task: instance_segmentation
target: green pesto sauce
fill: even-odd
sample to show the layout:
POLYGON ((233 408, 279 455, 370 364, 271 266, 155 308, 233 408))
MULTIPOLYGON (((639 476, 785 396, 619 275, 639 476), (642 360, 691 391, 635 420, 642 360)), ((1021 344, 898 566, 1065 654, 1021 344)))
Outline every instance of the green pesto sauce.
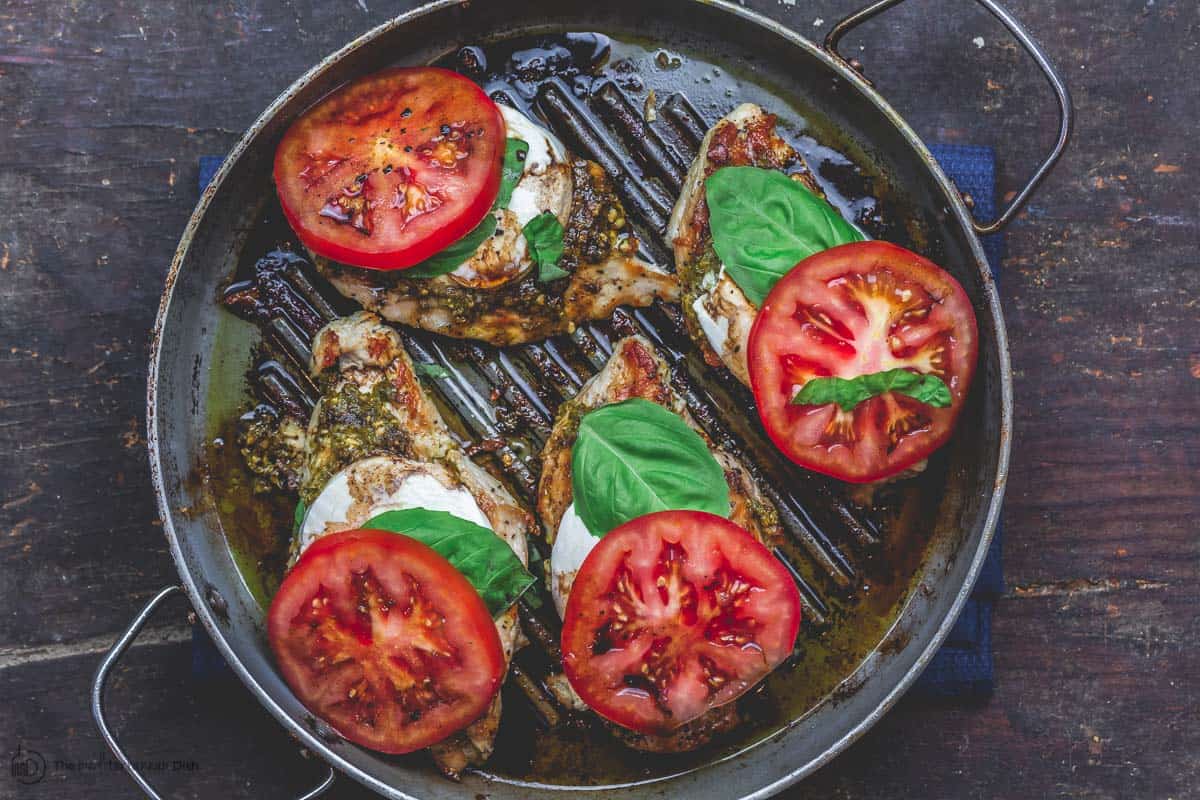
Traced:
POLYGON ((331 477, 350 463, 373 455, 407 452, 411 437, 387 407, 394 389, 386 380, 379 379, 365 392, 352 381, 329 382, 315 411, 316 419, 308 446, 311 455, 310 471, 300 489, 300 499, 310 505, 331 477))

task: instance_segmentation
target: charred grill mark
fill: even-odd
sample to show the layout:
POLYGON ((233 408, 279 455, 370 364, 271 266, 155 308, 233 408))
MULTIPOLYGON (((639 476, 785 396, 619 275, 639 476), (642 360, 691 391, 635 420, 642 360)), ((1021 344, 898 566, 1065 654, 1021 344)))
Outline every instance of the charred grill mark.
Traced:
POLYGON ((631 144, 640 164, 661 179, 672 194, 677 194, 682 188, 687 169, 687 161, 663 141, 654 128, 648 125, 634 105, 618 87, 610 81, 602 85, 595 93, 601 113, 623 140, 631 144))
POLYGON ((689 163, 693 159, 701 144, 706 132, 708 124, 704 117, 682 93, 676 93, 671 95, 661 109, 661 114, 667 119, 678 136, 690 146, 690 151, 685 154, 689 163))
POLYGON ((564 360, 553 340, 537 344, 525 345, 521 347, 521 354, 529 365, 533 374, 540 375, 556 392, 555 407, 562 400, 569 399, 577 392, 583 381, 570 364, 564 360))
POLYGON ((241 316, 259 324, 270 324, 274 319, 285 318, 298 331, 306 333, 309 340, 327 322, 336 316, 328 302, 323 299, 314 302, 311 298, 318 295, 314 288, 311 295, 303 292, 303 269, 309 265, 304 258, 288 250, 278 249, 267 254, 256 262, 251 279, 230 284, 222 293, 221 302, 241 316))
POLYGON ((316 400, 316 390, 302 373, 302 378, 294 377, 291 371, 277 361, 270 358, 256 366, 256 384, 265 400, 288 415, 300 419, 307 419, 311 413, 316 400))
POLYGON ((537 477, 535 469, 530 463, 518 455, 507 439, 496 427, 493 407, 478 392, 466 376, 465 365, 455 365, 447 357, 433 337, 421 338, 413 331, 405 329, 400 333, 406 349, 421 362, 448 365, 449 379, 437 382, 436 390, 446 403, 457 412, 475 441, 494 440, 501 443, 488 451, 495 453, 499 461, 525 501, 532 503, 536 495, 537 477))
POLYGON ((521 423, 521 427, 542 440, 548 435, 554 414, 547 405, 546 399, 539 393, 537 384, 520 370, 516 364, 502 351, 489 350, 477 343, 466 343, 460 347, 475 368, 489 380, 500 392, 521 423))
POLYGON ((656 233, 661 235, 665 229, 673 202, 664 191, 631 170, 622 149, 614 146, 612 138, 604 135, 603 126, 561 81, 553 80, 547 83, 538 97, 538 107, 554 129, 565 135, 578 151, 597 163, 613 178, 622 201, 656 233))
POLYGON ((542 726, 547 729, 553 729, 558 727, 564 722, 564 713, 560 708, 555 697, 543 682, 537 680, 524 670, 518 662, 514 659, 509 668, 510 679, 519 687, 532 706, 542 726))

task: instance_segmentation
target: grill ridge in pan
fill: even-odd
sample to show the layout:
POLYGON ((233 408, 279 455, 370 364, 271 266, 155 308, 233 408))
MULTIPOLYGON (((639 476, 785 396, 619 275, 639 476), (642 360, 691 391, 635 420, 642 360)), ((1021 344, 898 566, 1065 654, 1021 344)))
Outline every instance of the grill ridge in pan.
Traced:
MULTIPOLYGON (((501 12, 488 4, 441 3, 376 31, 303 80, 263 116, 217 177, 184 238, 164 303, 151 385, 151 448, 166 530, 187 589, 218 647, 265 705, 311 747, 357 779, 390 797, 545 797, 555 784, 606 784, 605 797, 646 797, 679 792, 691 797, 749 796, 815 768, 879 715, 930 649, 974 572, 994 519, 994 489, 1003 484, 1008 404, 1002 330, 979 248, 957 199, 901 123, 855 79, 797 37, 736 8, 679 0, 667 3, 676 15, 649 46, 631 45, 630 33, 646 30, 638 2, 619 0, 605 6, 515 0, 501 12), (430 382, 450 415, 466 445, 481 445, 480 459, 501 470, 519 496, 529 497, 536 479, 537 452, 555 408, 601 364, 615 339, 637 330, 646 334, 673 366, 673 384, 714 439, 743 451, 772 489, 790 534, 781 554, 801 582, 808 613, 799 659, 767 685, 767 696, 747 700, 760 721, 732 739, 689 756, 638 756, 554 702, 555 624, 552 606, 522 607, 522 620, 535 645, 520 655, 506 691, 508 713, 490 778, 469 774, 461 787, 446 783, 417 760, 385 758, 325 738, 280 681, 263 644, 260 604, 211 530, 224 528, 247 575, 255 570, 237 540, 254 516, 222 513, 221 473, 236 461, 235 447, 206 447, 243 400, 248 370, 262 400, 304 417, 314 393, 301 367, 314 326, 347 307, 299 262, 288 264, 261 318, 267 333, 264 363, 251 360, 251 330, 214 306, 219 284, 241 262, 236 279, 249 278, 251 264, 289 235, 278 222, 266 165, 284 123, 339 82, 392 63, 453 59, 472 30, 490 64, 481 79, 489 91, 547 121, 580 155, 611 162, 624 203, 652 259, 670 263, 661 232, 678 180, 707 124, 741 100, 757 101, 782 114, 784 126, 821 177, 838 180, 831 195, 877 234, 923 251, 954 269, 975 301, 985 341, 979 389, 963 415, 970 432, 958 437, 921 480, 887 493, 876 508, 862 509, 830 482, 792 468, 763 444, 744 388, 700 363, 671 306, 618 312, 611 321, 581 326, 573 335, 497 353, 490 347, 405 330, 405 342, 416 360, 450 364, 454 377, 430 382), (554 29, 625 32, 613 42, 601 80, 560 73, 501 80, 525 56, 542 56, 547 46, 524 20, 533 20, 542 33, 554 29), (648 87, 657 90, 657 121, 647 125, 641 115, 648 87), (188 517, 175 512, 175 505, 206 507, 211 511, 188 517), (196 464, 208 458, 204 481, 192 482, 196 464), (655 69, 660 54, 667 65, 682 55, 683 67, 655 69), (228 616, 218 617, 208 605, 219 596, 228 616), (744 78, 726 69, 751 63, 744 78), (517 47, 506 42, 514 32, 526 36, 517 47)), ((599 52, 603 39, 580 35, 563 44, 566 50, 599 52)))

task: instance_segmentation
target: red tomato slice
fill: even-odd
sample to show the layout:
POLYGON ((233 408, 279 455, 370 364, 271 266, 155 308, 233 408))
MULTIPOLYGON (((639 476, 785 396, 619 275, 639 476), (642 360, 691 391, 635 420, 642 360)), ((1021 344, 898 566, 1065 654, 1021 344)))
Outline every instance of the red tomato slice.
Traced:
POLYGON ((406 536, 385 531, 357 530, 327 535, 310 546, 284 580, 267 616, 269 640, 284 678, 305 706, 353 743, 387 753, 407 753, 432 745, 481 717, 500 687, 506 666, 497 630, 481 598, 465 577, 431 548, 406 536))
POLYGON ((799 593, 788 571, 767 549, 742 528, 723 518, 699 511, 665 511, 642 516, 609 532, 590 552, 573 584, 564 614, 562 645, 564 670, 573 688, 592 709, 612 722, 647 734, 664 734, 743 694, 783 661, 792 651, 801 619, 799 593))
POLYGON ((760 416, 768 434, 785 456, 805 467, 845 481, 863 483, 895 475, 929 455, 947 441, 967 395, 976 365, 978 335, 975 315, 964 289, 947 272, 915 253, 886 242, 872 241, 842 245, 806 258, 776 284, 759 310, 748 344, 749 373, 760 416), (892 391, 863 402, 848 413, 836 405, 791 405, 792 397, 811 378, 835 376, 847 379, 897 368, 939 376, 951 391, 952 405, 939 409, 892 391))
POLYGON ((489 212, 499 192, 507 129, 497 106, 476 84, 458 74, 438 67, 392 68, 367 76, 334 91, 303 114, 284 135, 275 155, 274 178, 284 214, 303 243, 318 254, 349 265, 379 269, 400 269, 417 264, 469 233, 489 212))

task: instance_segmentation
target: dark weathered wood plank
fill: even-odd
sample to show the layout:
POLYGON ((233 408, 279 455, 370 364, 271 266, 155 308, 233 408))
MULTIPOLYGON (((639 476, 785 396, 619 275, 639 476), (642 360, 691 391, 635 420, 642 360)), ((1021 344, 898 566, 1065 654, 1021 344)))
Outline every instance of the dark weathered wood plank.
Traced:
MULTIPOLYGON (((144 774, 165 796, 174 798, 295 797, 319 782, 328 772, 321 762, 303 757, 299 747, 233 678, 198 686, 192 679, 190 642, 135 647, 113 674, 107 698, 110 723, 133 762, 144 764, 144 774)), ((5 731, 6 747, 36 751, 45 761, 45 777, 34 785, 20 785, 10 779, 7 760, 0 781, 0 797, 25 799, 76 797, 131 798, 141 796, 108 751, 87 714, 88 686, 96 658, 79 656, 54 663, 54 680, 46 680, 47 663, 34 663, 0 671, 0 695, 7 700, 0 709, 0 730, 5 731)))
POLYGON ((1200 779, 1200 732, 1193 722, 1200 713, 1200 657, 1194 645, 1197 630, 1193 610, 1198 599, 1195 588, 1074 586, 1041 589, 1036 597, 1023 590, 1005 600, 995 623, 998 687, 992 702, 978 708, 905 701, 833 765, 786 797, 831 797, 1030 798, 1057 797, 1121 798, 1132 797, 1189 797, 1200 779))
MULTIPOLYGON (((1160 586, 1100 585, 1017 591, 1006 600, 996 628, 999 686, 993 702, 977 707, 904 701, 846 755, 786 797, 1048 797, 1065 795, 1105 798, 1186 796, 1200 778, 1200 730, 1193 724, 1200 712, 1200 655, 1195 648, 1197 589, 1177 592, 1160 586)), ((194 761, 196 769, 162 769, 153 775, 173 797, 287 796, 320 773, 297 754, 297 747, 239 685, 232 680, 198 685, 190 679, 188 644, 155 645, 153 635, 115 672, 109 699, 113 722, 133 758, 146 761, 194 761)), ((121 774, 55 767, 54 761, 81 762, 104 757, 103 747, 83 711, 94 658, 80 656, 53 664, 54 680, 47 682, 44 661, 0 671, 0 729, 9 734, 10 745, 36 749, 50 764, 44 783, 9 796, 0 777, 0 797, 133 797, 132 788, 121 774)), ((367 795, 343 779, 333 798, 361 798, 367 795)))
MULTIPOLYGON (((1191 77, 1200 43, 1200 8, 1186 0, 1114 0, 1101 8, 1088 0, 1008 3, 1044 43, 1071 82, 1080 111, 1076 140, 1060 168, 1009 233, 1002 285, 1016 379, 1017 414, 1004 555, 1012 594, 998 606, 995 633, 999 689, 983 709, 903 703, 851 751, 791 797, 1189 796, 1200 782, 1200 669, 1196 607, 1200 572, 1200 430, 1200 204, 1195 190, 1200 89, 1191 77)), ((412 3, 227 0, 217 3, 0 0, 0 610, 0 730, 65 759, 102 756, 86 712, 86 685, 98 648, 173 571, 159 531, 145 464, 142 403, 149 331, 165 270, 193 203, 196 157, 223 151, 278 92, 319 57, 412 3)), ((1055 121, 1048 91, 998 25, 970 4, 948 0, 914 0, 854 34, 844 46, 927 139, 995 144, 1001 155, 1003 186, 1016 187, 1048 145, 1055 121)), ((310 776, 288 739, 240 688, 207 695, 184 679, 186 644, 138 648, 113 695, 129 702, 120 720, 133 750, 153 757, 194 759, 204 767, 180 781, 164 776, 179 797, 276 796, 300 790, 310 776)), ((134 796, 122 775, 49 777, 35 795, 0 776, 0 797, 134 796)), ((816 37, 856 2, 750 0, 746 3, 816 37)))

